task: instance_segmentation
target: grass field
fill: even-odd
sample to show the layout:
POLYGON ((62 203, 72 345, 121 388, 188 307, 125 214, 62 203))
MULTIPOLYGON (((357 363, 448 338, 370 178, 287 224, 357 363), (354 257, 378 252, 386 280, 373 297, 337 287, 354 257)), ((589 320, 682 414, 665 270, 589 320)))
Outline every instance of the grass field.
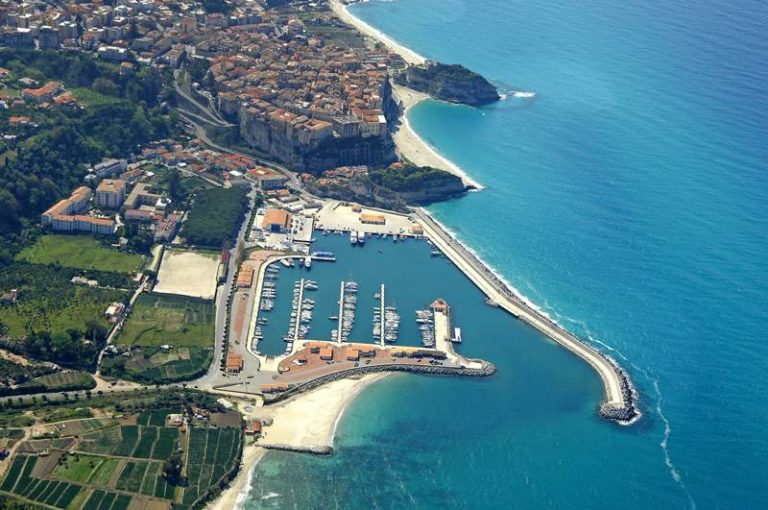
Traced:
POLYGON ((132 311, 116 341, 119 344, 150 346, 169 344, 175 347, 208 347, 213 344, 214 328, 214 307, 211 301, 175 296, 142 294, 133 307, 132 311))
POLYGON ((105 487, 108 483, 119 462, 118 458, 109 458, 80 454, 70 454, 63 458, 64 463, 56 466, 52 473, 54 477, 73 482, 86 483, 105 487))
POLYGON ((117 97, 104 95, 87 88, 75 88, 70 91, 76 100, 84 106, 96 106, 117 104, 122 101, 117 97))
POLYGON ((119 252, 102 246, 98 241, 90 237, 57 235, 46 235, 39 238, 35 244, 26 248, 16 256, 17 260, 35 264, 54 265, 70 268, 121 273, 132 273, 137 271, 141 268, 143 261, 143 256, 119 252))

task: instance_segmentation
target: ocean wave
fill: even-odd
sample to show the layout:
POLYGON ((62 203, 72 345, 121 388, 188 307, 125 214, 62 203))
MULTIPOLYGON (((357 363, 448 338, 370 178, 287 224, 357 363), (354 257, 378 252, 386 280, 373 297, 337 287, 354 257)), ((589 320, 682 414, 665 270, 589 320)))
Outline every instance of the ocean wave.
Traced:
POLYGON ((512 90, 510 91, 500 91, 499 94, 501 101, 507 100, 512 98, 523 99, 533 99, 536 97, 536 93, 530 91, 512 90))
POLYGON ((673 480, 677 483, 686 495, 689 501, 690 509, 694 510, 698 507, 692 495, 686 485, 680 472, 673 461, 669 449, 669 444, 672 433, 672 427, 670 422, 663 412, 662 404, 663 398, 658 379, 652 376, 647 369, 643 369, 632 362, 632 367, 650 381, 655 393, 656 399, 655 413, 658 415, 664 425, 664 429, 662 439, 659 444, 663 453, 665 463, 673 480))
POLYGON ((252 483, 251 483, 256 466, 254 466, 247 472, 247 481, 245 484, 244 488, 237 496, 233 510, 242 510, 244 507, 244 505, 249 499, 250 494, 252 490, 252 483))

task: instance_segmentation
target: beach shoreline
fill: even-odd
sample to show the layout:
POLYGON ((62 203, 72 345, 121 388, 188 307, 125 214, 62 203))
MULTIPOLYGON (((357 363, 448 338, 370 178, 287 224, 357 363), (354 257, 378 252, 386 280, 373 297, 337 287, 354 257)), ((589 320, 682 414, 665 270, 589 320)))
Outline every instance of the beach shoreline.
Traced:
POLYGON ((358 395, 368 387, 390 375, 389 373, 378 373, 355 378, 342 379, 298 395, 273 406, 265 406, 248 413, 243 413, 245 420, 258 419, 272 424, 264 427, 262 437, 255 442, 245 446, 240 470, 227 488, 204 508, 208 510, 227 510, 240 509, 247 499, 254 470, 269 449, 274 449, 317 454, 328 454, 332 452, 336 431, 345 411, 358 395))
MULTIPOLYGON (((432 99, 429 95, 393 83, 392 90, 394 99, 402 104, 403 111, 401 112, 400 125, 393 131, 392 136, 398 155, 419 166, 428 166, 446 171, 461 178, 465 186, 478 190, 482 190, 483 186, 471 177, 459 166, 441 154, 416 133, 408 119, 408 113, 410 109, 425 100, 432 99)), ((360 32, 378 41, 400 56, 409 64, 417 65, 427 61, 424 57, 397 42, 350 13, 346 5, 339 0, 329 0, 329 5, 338 18, 351 25, 360 32)))
POLYGON ((255 468, 266 453, 266 449, 255 445, 251 444, 244 446, 242 464, 240 470, 229 486, 214 500, 205 507, 208 510, 230 510, 242 508, 242 506, 245 501, 250 490, 250 482, 255 468))
POLYGON ((338 18, 354 27, 360 32, 382 43, 408 63, 414 65, 422 64, 428 60, 414 51, 398 43, 393 39, 350 13, 346 5, 339 0, 328 0, 329 6, 338 18))

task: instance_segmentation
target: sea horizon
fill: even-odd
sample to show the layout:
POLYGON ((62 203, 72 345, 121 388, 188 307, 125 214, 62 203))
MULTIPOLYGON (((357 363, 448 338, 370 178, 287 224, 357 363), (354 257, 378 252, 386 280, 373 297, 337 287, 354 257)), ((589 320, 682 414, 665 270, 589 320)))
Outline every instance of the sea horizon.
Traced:
POLYGON ((255 471, 246 509, 316 504, 341 506, 488 507, 515 500, 520 508, 613 507, 624 505, 678 508, 756 507, 766 494, 761 482, 768 474, 760 459, 768 449, 758 434, 768 422, 761 365, 768 353, 758 340, 764 313, 757 305, 768 291, 759 276, 766 267, 758 255, 768 249, 758 218, 765 215, 766 179, 756 171, 767 154, 755 141, 765 134, 766 93, 755 85, 766 76, 757 64, 768 51, 757 30, 766 8, 753 2, 740 2, 736 11, 719 2, 696 14, 678 2, 581 8, 553 0, 534 7, 521 2, 488 1, 481 10, 464 1, 403 0, 355 4, 349 11, 417 53, 431 59, 465 65, 502 85, 502 92, 531 91, 536 97, 508 99, 480 110, 426 100, 408 112, 412 128, 435 149, 487 187, 484 191, 429 207, 429 212, 535 307, 623 364, 639 388, 644 418, 632 427, 622 428, 597 419, 595 409, 603 394, 596 375, 583 363, 523 325, 502 323, 515 354, 530 360, 507 359, 504 347, 485 339, 470 339, 462 349, 498 364, 501 372, 478 394, 473 382, 396 376, 370 387, 350 405, 339 424, 336 455, 318 459, 270 451, 255 471), (435 438, 412 429, 449 424, 469 445, 453 445, 444 430, 435 438), (357 495, 352 485, 373 482, 383 469, 394 485, 357 495), (516 386, 531 381, 553 385, 525 396, 516 386), (342 485, 333 496, 322 491, 326 479, 342 485), (306 478, 306 495, 289 489, 290 484, 306 478), (454 405, 450 396, 477 398, 472 405, 454 405), (739 307, 740 315, 727 315, 724 299, 739 307), (489 431, 485 418, 501 422, 489 431), (733 93, 737 77, 745 92, 733 93), (451 415, 475 412, 462 421, 451 415), (405 391, 415 402, 400 402, 405 391), (424 474, 420 484, 409 474, 424 474))

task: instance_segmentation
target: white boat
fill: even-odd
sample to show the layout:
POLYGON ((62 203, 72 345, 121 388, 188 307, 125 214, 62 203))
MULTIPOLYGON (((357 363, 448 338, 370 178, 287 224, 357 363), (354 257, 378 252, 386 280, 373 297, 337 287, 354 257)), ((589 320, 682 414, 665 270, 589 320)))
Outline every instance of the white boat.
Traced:
POLYGON ((365 242, 365 233, 363 232, 358 232, 357 239, 358 244, 364 244, 365 242))
POLYGON ((304 267, 308 269, 311 268, 312 260, 310 256, 306 256, 304 260, 304 267))
POLYGON ((293 265, 293 263, 289 260, 291 259, 281 259, 280 262, 283 266, 288 267, 292 267, 293 265))
POLYGON ((358 241, 358 236, 356 231, 352 230, 351 232, 350 230, 350 244, 356 244, 358 241))
POLYGON ((455 327, 457 328, 454 328, 454 335, 452 339, 451 337, 451 341, 455 343, 461 343, 462 341, 462 337, 461 330, 459 327, 455 327))

